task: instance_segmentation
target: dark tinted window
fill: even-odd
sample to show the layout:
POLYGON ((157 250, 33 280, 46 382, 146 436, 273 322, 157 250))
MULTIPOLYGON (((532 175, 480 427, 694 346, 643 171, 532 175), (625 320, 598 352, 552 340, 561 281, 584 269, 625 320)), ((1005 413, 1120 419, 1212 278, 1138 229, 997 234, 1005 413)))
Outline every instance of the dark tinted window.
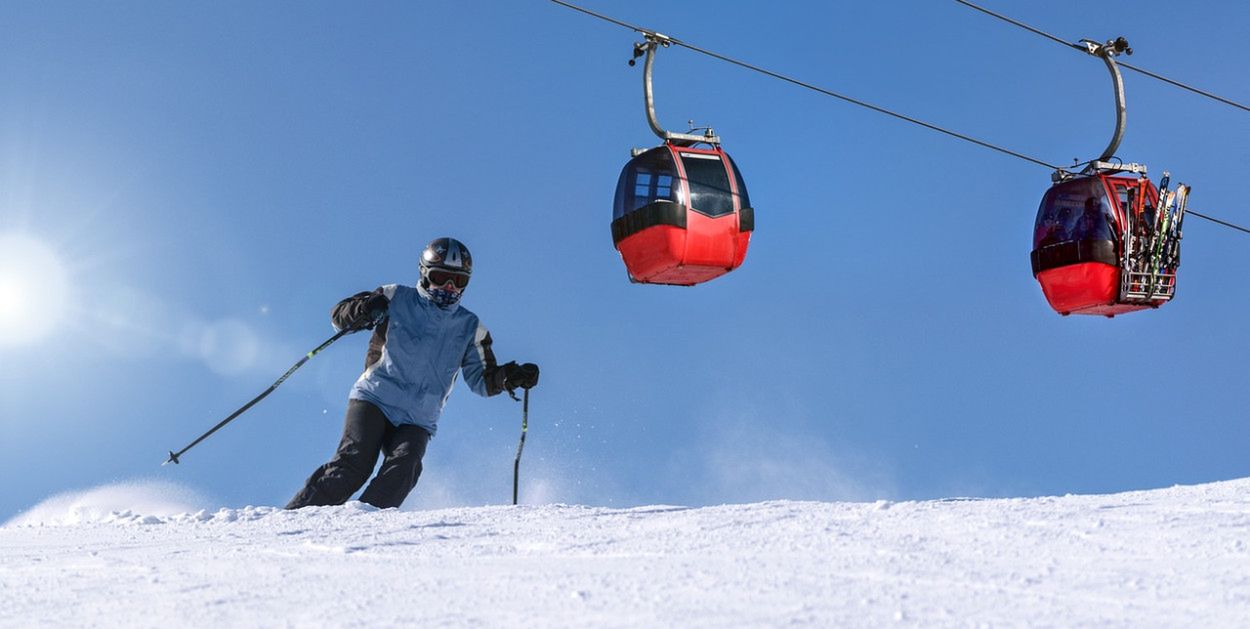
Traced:
POLYGON ((1114 240, 1115 236, 1112 227, 1114 219, 1102 180, 1093 177, 1077 179, 1053 186, 1045 195, 1040 206, 1035 224, 1034 249, 1068 241, 1083 240, 1114 240))
POLYGON ((657 147, 646 152, 630 161, 623 170, 618 181, 613 216, 614 220, 658 200, 667 200, 677 202, 675 189, 677 180, 673 163, 667 147, 657 147))
POLYGON ((740 208, 746 208, 752 207, 750 203, 748 192, 741 174, 735 162, 726 155, 726 159, 730 162, 735 179, 735 182, 740 199, 740 208))
POLYGON ((686 171, 691 195, 690 206, 701 213, 714 217, 732 213, 734 211, 731 188, 725 167, 718 156, 688 153, 680 153, 683 165, 686 171))

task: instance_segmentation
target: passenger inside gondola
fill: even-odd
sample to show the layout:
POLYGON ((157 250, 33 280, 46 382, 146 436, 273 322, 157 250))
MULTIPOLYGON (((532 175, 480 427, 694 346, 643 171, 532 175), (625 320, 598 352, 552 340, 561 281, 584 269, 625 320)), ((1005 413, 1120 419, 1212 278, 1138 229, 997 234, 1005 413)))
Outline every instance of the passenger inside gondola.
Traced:
POLYGON ((1046 216, 1043 220, 1040 232, 1038 236, 1038 248, 1072 240, 1068 224, 1071 217, 1070 207, 1061 207, 1057 213, 1046 216))
POLYGON ((1114 240, 1110 221, 1111 217, 1103 212, 1098 197, 1088 197, 1083 212, 1072 235, 1074 240, 1114 240))
POLYGON ((1035 248, 1039 249, 1068 241, 1116 240, 1115 220, 1106 196, 1102 191, 1102 183, 1096 178, 1072 181, 1053 188, 1043 200, 1034 239, 1035 248))

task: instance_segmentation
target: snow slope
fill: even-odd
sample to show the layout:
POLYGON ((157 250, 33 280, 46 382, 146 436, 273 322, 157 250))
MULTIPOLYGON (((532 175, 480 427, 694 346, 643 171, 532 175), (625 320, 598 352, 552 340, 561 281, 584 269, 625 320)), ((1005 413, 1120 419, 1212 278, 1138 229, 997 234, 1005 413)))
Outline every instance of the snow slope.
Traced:
POLYGON ((7 626, 619 626, 1017 626, 1250 627, 1250 478, 1220 483, 1109 495, 862 503, 777 502, 698 508, 655 506, 619 510, 566 505, 460 508, 421 512, 379 511, 359 503, 289 512, 263 506, 163 516, 136 510, 99 513, 62 498, 0 527, 0 624, 7 626))

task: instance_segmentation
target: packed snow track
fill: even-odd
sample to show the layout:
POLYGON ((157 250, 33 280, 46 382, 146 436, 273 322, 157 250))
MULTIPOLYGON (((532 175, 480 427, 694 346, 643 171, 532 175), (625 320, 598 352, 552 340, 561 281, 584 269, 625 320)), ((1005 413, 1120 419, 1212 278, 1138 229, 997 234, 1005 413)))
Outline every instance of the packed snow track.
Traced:
POLYGON ((294 511, 257 507, 168 515, 123 511, 59 519, 26 515, 0 528, 0 626, 605 626, 610 627, 847 626, 1250 626, 1250 478, 1228 482, 1108 495, 861 503, 777 502, 697 508, 662 506, 616 509, 564 505, 462 508, 420 512, 380 511, 359 503, 294 511))

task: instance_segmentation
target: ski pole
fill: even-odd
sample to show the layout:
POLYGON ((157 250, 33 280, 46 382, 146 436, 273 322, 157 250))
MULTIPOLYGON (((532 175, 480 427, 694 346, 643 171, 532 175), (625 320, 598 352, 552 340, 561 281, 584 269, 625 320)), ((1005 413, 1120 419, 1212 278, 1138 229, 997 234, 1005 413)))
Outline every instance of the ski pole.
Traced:
POLYGON ((523 417, 520 438, 514 463, 513 505, 517 505, 518 499, 519 469, 519 464, 525 442, 528 419, 528 408, 529 388, 525 388, 523 396, 523 417))
POLYGON ((352 327, 346 327, 331 337, 316 348, 309 352, 298 361, 267 389, 178 452, 169 451, 169 459, 162 463, 162 467, 169 463, 180 464, 179 457, 199 443, 246 411, 277 388, 294 372, 314 356, 339 339, 349 333, 358 330, 352 327))

